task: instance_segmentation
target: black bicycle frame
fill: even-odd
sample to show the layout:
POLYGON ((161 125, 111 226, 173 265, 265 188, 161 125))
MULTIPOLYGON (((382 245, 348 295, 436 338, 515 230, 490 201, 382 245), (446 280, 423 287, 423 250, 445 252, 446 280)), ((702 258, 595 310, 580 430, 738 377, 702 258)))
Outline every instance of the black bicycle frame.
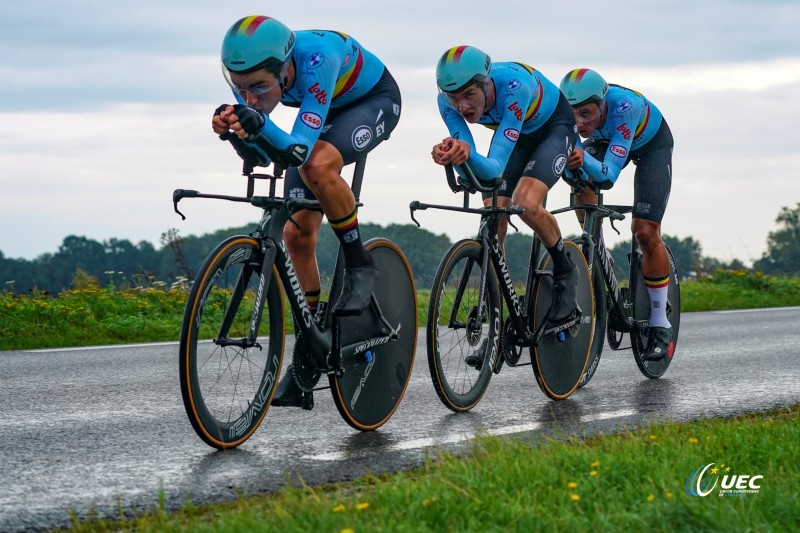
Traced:
MULTIPOLYGON (((573 191, 570 195, 570 207, 559 210, 553 213, 574 210, 584 210, 583 231, 581 240, 588 249, 587 257, 596 257, 601 268, 601 272, 607 291, 616 310, 623 323, 617 324, 627 333, 635 324, 634 319, 628 315, 628 309, 632 304, 623 298, 614 270, 611 256, 606 247, 601 229, 602 218, 610 218, 613 229, 619 233, 613 225, 614 220, 622 220, 622 214, 632 210, 632 206, 603 205, 603 193, 594 189, 597 199, 597 204, 577 204, 577 194, 573 191)), ((631 279, 635 274, 635 254, 639 253, 637 240, 632 236, 631 247, 631 262, 630 273, 631 279)), ((589 266, 590 277, 593 273, 594 261, 589 261, 589 266)))

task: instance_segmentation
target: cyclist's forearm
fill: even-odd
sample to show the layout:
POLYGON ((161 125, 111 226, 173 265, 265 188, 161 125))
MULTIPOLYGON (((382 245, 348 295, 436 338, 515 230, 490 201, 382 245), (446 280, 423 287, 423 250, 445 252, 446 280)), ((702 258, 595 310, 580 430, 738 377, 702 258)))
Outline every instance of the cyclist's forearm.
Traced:
POLYGON ((500 162, 493 158, 485 157, 477 153, 473 150, 467 162, 468 162, 476 177, 485 181, 492 181, 502 175, 503 168, 500 162))
POLYGON ((609 181, 613 184, 617 179, 621 170, 621 169, 617 167, 598 160, 587 152, 584 152, 584 158, 583 169, 592 180, 597 182, 602 181, 609 181))

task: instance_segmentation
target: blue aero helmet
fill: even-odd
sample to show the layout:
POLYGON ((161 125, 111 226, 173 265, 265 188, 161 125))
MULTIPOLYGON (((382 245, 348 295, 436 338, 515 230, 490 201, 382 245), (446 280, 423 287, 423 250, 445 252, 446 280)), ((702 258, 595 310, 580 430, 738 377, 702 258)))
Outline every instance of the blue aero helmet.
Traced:
POLYGON ((561 81, 559 87, 571 106, 575 107, 583 105, 587 103, 594 103, 599 104, 605 97, 608 91, 608 83, 596 72, 590 69, 582 68, 578 69, 574 69, 567 73, 561 81))
POLYGON ((457 92, 473 82, 481 83, 482 87, 488 81, 491 65, 491 59, 487 54, 477 48, 470 46, 456 46, 445 52, 441 57, 437 65, 436 72, 437 87, 444 92, 457 92))
POLYGON ((295 43, 295 34, 285 25, 276 19, 265 16, 248 16, 234 23, 227 32, 223 40, 221 51, 221 58, 225 75, 229 79, 229 72, 245 73, 264 67, 280 79, 281 75, 288 66, 295 43))

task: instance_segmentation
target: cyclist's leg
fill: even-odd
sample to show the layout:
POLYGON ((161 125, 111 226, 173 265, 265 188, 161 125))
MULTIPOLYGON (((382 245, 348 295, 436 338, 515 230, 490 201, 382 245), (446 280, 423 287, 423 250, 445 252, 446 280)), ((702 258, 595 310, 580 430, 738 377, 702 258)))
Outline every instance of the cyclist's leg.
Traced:
POLYGON ((346 268, 343 290, 333 312, 338 315, 348 315, 359 314, 368 304, 378 273, 370 256, 366 251, 360 237, 356 204, 351 190, 340 176, 341 168, 363 158, 389 136, 398 123, 400 111, 400 94, 396 84, 389 73, 385 71, 383 76, 372 90, 360 100, 345 107, 332 110, 309 160, 301 169, 305 182, 318 198, 327 217, 342 246, 346 268))
POLYGON ((650 324, 647 348, 644 355, 645 359, 663 359, 674 347, 672 340, 672 329, 666 314, 666 307, 670 273, 669 257, 665 246, 661 238, 661 223, 667 204, 671 187, 672 153, 672 137, 665 121, 656 136, 641 154, 634 154, 633 158, 637 167, 635 175, 632 231, 642 249, 642 271, 650 302, 650 324))
POLYGON ((544 208, 544 201, 548 192, 559 180, 566 166, 567 154, 572 151, 576 135, 574 129, 574 115, 565 100, 563 109, 559 108, 539 135, 532 153, 512 196, 512 203, 526 210, 519 217, 536 232, 553 260, 554 292, 550 318, 554 321, 561 321, 570 317, 576 307, 576 288, 578 276, 575 266, 565 251, 560 229, 555 217, 544 208))

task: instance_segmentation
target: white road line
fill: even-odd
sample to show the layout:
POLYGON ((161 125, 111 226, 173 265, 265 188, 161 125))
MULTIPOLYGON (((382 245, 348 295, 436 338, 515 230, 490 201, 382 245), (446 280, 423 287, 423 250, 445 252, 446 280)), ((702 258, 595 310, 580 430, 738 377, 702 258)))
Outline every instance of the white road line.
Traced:
POLYGON ((800 307, 795 306, 793 307, 784 307, 764 308, 748 309, 728 310, 714 311, 714 313, 719 314, 747 313, 756 312, 782 311, 791 310, 800 310, 800 307))
MULTIPOLYGON (((538 430, 542 427, 541 423, 536 422, 526 424, 506 426, 479 433, 472 433, 456 434, 438 438, 426 438, 414 439, 397 443, 382 449, 380 453, 427 448, 468 441, 479 435, 490 435, 495 436, 520 433, 538 430)), ((581 416, 581 423, 631 416, 637 413, 633 408, 618 411, 581 416)), ((302 458, 320 461, 338 461, 353 457, 363 455, 358 452, 331 452, 314 455, 307 455, 302 458)))

